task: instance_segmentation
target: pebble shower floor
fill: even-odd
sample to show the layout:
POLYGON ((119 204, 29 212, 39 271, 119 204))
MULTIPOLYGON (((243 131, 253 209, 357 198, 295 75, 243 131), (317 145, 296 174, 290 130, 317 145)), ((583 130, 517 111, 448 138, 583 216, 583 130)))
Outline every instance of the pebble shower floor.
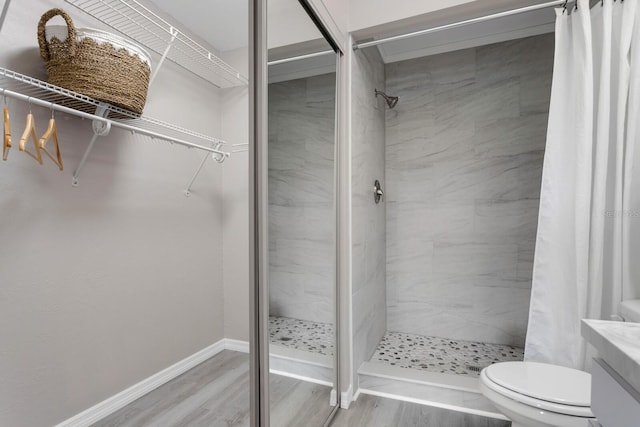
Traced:
MULTIPOLYGON (((370 361, 405 368, 450 374, 478 377, 481 369, 497 362, 523 360, 523 349, 513 346, 456 340, 395 332, 386 332, 370 361)), ((304 351, 326 355, 333 355, 334 348, 333 325, 285 317, 270 316, 269 330, 271 343, 304 351)))
POLYGON ((333 325, 328 323, 322 323, 284 317, 269 316, 269 327, 270 343, 309 352, 332 356, 334 352, 334 342, 333 325))
POLYGON ((393 332, 387 332, 380 342, 370 362, 378 362, 400 367, 442 373, 478 377, 481 369, 497 362, 523 360, 523 348, 511 346, 458 340, 393 332))

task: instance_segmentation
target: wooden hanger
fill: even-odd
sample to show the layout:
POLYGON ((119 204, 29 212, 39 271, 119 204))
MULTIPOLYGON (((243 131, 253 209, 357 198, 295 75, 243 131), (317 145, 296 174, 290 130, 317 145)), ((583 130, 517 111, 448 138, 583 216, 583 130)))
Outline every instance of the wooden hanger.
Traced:
POLYGON ((52 109, 52 115, 49 121, 48 128, 42 136, 39 141, 39 146, 55 164, 57 164, 61 172, 63 169, 63 164, 58 141, 57 130, 55 121, 52 109), (46 145, 50 138, 53 140, 56 152, 55 158, 49 151, 46 147, 46 145))
POLYGON ((6 161, 8 156, 9 150, 12 146, 11 139, 10 120, 9 115, 9 110, 7 106, 5 106, 4 111, 4 127, 3 150, 3 160, 6 161))
POLYGON ((33 114, 30 111, 27 116, 25 129, 20 139, 19 144, 19 150, 27 153, 41 164, 43 164, 43 162, 38 141, 33 114), (27 150, 26 146, 27 140, 30 135, 33 142, 36 150, 35 154, 27 150))

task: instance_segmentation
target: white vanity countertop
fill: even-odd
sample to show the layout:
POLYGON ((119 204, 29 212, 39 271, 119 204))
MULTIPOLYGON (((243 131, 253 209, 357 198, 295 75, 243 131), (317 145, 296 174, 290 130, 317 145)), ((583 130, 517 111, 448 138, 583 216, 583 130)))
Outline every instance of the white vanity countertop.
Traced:
POLYGON ((583 337, 597 349, 600 357, 631 385, 640 392, 640 323, 610 321, 583 319, 581 331, 583 337))

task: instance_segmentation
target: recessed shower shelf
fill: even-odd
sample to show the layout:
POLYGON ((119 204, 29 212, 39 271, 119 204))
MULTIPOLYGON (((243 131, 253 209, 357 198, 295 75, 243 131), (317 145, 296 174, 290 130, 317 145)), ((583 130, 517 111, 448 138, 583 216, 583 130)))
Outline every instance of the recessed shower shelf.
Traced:
POLYGON ((151 138, 205 151, 213 154, 215 159, 220 162, 229 157, 229 153, 221 150, 225 141, 149 117, 137 115, 127 110, 101 102, 83 95, 13 71, 0 67, 0 90, 4 98, 9 97, 20 100, 32 105, 36 105, 91 120, 93 124, 94 135, 74 175, 74 187, 78 182, 78 176, 98 136, 105 136, 113 126, 133 133, 147 136, 151 138))
POLYGON ((214 54, 210 50, 187 35, 176 26, 161 17, 142 2, 137 0, 64 0, 112 28, 161 56, 160 62, 155 67, 156 72, 165 58, 221 88, 248 85, 248 80, 232 67, 214 54))

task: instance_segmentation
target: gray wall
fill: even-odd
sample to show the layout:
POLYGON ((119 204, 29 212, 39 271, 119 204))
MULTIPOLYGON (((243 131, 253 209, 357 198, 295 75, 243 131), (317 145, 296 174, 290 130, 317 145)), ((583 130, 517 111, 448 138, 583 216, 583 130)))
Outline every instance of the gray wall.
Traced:
MULTIPOLYGON (((224 338, 249 341, 249 185, 249 166, 248 151, 235 153, 222 164, 222 180, 223 250, 224 316, 224 338)), ((224 107, 222 111, 222 136, 225 140, 238 144, 248 143, 249 133, 249 112, 248 108, 249 94, 247 86, 222 89, 221 103, 224 107)), ((220 57, 244 75, 248 75, 248 48, 241 48, 226 52, 220 57)))
POLYGON ((334 236, 335 218, 333 206, 334 169, 335 99, 335 72, 307 78, 269 84, 269 216, 270 314, 325 323, 334 323, 335 251, 334 236))
POLYGON ((385 183, 385 133, 384 124, 385 104, 383 100, 374 96, 374 89, 384 90, 384 65, 376 47, 355 51, 352 60, 351 114, 352 172, 352 315, 354 384, 356 384, 357 370, 361 363, 370 358, 386 328, 385 247, 385 229, 386 203, 375 204, 373 197, 374 180, 379 179, 384 187, 385 183))
MULTIPOLYGON (((187 199, 182 192, 204 153, 139 137, 116 129, 97 143, 80 178, 80 187, 71 188, 71 177, 91 137, 91 123, 57 113, 58 132, 66 169, 61 173, 47 158, 42 166, 13 146, 8 161, 0 163, 0 252, 0 426, 52 426, 223 338, 222 230, 225 225, 221 212, 221 168, 214 162, 209 162, 193 187, 193 195, 187 199)), ((219 91, 186 74, 183 69, 166 64, 150 92, 146 114, 217 136, 221 134, 219 91)), ((36 46, 35 29, 41 14, 52 6, 70 10, 78 26, 100 26, 61 0, 13 0, 0 39, 0 65, 44 79, 43 67, 36 46)), ((20 137, 27 110, 22 102, 9 100, 14 140, 20 137)), ((45 129, 50 111, 33 106, 39 133, 45 129)))
POLYGON ((386 112, 387 243, 388 330, 484 342, 523 345, 526 331, 533 258, 553 59, 553 38, 550 34, 390 64, 386 66, 387 93, 401 97, 397 107, 386 112))

